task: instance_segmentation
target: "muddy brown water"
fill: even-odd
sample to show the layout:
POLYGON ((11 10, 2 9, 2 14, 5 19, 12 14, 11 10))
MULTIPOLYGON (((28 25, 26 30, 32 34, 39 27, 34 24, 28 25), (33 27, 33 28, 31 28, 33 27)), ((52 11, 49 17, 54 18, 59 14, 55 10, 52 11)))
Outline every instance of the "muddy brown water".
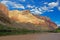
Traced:
POLYGON ((20 35, 14 35, 6 36, 2 36, 1 35, 0 40, 60 40, 60 33, 41 33, 43 34, 40 33, 38 34, 32 34, 20 35))

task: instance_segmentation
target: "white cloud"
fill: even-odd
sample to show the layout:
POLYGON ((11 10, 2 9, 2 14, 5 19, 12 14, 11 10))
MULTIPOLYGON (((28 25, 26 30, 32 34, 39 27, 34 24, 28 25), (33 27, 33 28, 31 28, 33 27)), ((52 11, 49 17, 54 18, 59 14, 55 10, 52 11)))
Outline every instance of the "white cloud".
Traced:
MULTIPOLYGON (((59 1, 57 2, 53 2, 49 3, 45 2, 44 4, 48 5, 48 9, 51 9, 55 7, 58 8, 59 12, 60 10, 59 1)), ((52 9, 51 11, 53 11, 52 9)))
POLYGON ((5 4, 10 1, 1 1, 2 4, 5 4))
POLYGON ((7 7, 9 7, 9 5, 7 5, 8 3, 12 4, 12 2, 11 1, 7 1, 4 0, 0 2, 5 5, 7 7))
POLYGON ((60 26, 60 25, 59 21, 54 22, 58 25, 56 26, 60 26))
POLYGON ((55 7, 59 9, 57 10, 60 10, 59 3, 57 2, 53 2, 47 3, 49 2, 44 2, 45 5, 42 7, 41 6, 42 10, 49 12, 53 12, 55 10, 50 10, 53 9, 55 7))
POLYGON ((45 9, 44 8, 43 6, 44 11, 46 9, 48 9, 51 11, 54 11, 49 9, 51 9, 55 8, 54 7, 58 8, 59 12, 60 10, 59 1, 55 1, 57 2, 53 2, 47 3, 49 2, 45 2, 43 3, 49 7, 47 8, 46 6, 45 9))
POLYGON ((39 8, 38 7, 39 11, 43 11, 41 10, 43 9, 39 8))
POLYGON ((57 7, 58 6, 58 2, 52 2, 47 5, 51 8, 57 7))
POLYGON ((27 0, 20 0, 21 2, 25 2, 27 0))
POLYGON ((56 25, 59 26, 60 26, 60 24, 56 25))
POLYGON ((53 12, 55 10, 48 10, 48 12, 53 12))
POLYGON ((26 6, 29 8, 34 8, 36 6, 32 5, 34 6, 28 5, 26 6))
POLYGON ((9 7, 10 4, 11 6, 13 6, 13 8, 22 8, 22 9, 26 9, 24 7, 22 4, 17 4, 18 3, 12 2, 12 1, 1 1, 2 4, 4 4, 9 7), (8 5, 9 4, 9 5, 8 5))
POLYGON ((48 2, 44 2, 44 4, 48 4, 48 2))
POLYGON ((30 10, 31 12, 32 13, 36 15, 43 14, 45 12, 51 12, 55 11, 46 6, 44 6, 39 8, 37 7, 33 8, 35 9, 30 10))
POLYGON ((14 7, 12 8, 20 8, 25 9, 23 5, 21 4, 14 4, 14 7))
MULTIPOLYGON (((12 7, 13 8, 18 8, 25 9, 27 6, 27 8, 31 8, 33 10, 29 10, 31 11, 31 13, 39 15, 39 14, 43 14, 43 12, 53 12, 55 10, 52 10, 52 8, 57 7, 58 9, 59 10, 60 10, 60 6, 59 8, 58 4, 59 6, 58 2, 54 2, 48 3, 49 2, 44 2, 44 5, 39 7, 33 6, 35 5, 29 5, 31 4, 26 5, 26 7, 23 6, 23 4, 18 4, 15 2, 13 2, 9 0, 2 0, 1 3, 5 4, 8 8, 10 4, 12 7)), ((20 0, 21 2, 25 2, 27 0, 20 0)), ((30 0, 33 2, 35 1, 30 0)))
POLYGON ((60 10, 60 7, 58 7, 58 10, 60 10))
POLYGON ((47 11, 48 9, 48 7, 46 6, 44 6, 40 8, 44 11, 47 11))
POLYGON ((42 10, 39 8, 35 7, 35 9, 30 10, 31 12, 32 13, 36 15, 42 14, 42 10))

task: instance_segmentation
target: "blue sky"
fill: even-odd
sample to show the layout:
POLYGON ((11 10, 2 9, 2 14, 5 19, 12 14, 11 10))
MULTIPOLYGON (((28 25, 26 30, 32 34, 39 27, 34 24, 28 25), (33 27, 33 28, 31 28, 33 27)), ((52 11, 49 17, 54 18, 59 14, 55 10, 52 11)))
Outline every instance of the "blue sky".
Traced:
POLYGON ((46 16, 50 18, 51 20, 51 21, 55 22, 59 27, 60 23, 60 3, 59 5, 60 1, 60 0, 0 0, 0 3, 2 3, 6 5, 9 10, 30 10, 31 12, 32 13, 36 15, 46 16))

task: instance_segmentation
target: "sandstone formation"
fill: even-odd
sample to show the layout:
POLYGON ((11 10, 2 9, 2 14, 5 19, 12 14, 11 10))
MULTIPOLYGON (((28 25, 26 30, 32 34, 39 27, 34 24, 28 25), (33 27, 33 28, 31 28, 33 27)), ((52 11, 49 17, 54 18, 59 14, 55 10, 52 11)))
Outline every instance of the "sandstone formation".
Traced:
POLYGON ((3 4, 0 3, 0 11, 1 11, 6 15, 8 15, 8 11, 7 7, 3 4))
POLYGON ((3 16, 3 18, 0 18, 0 21, 2 19, 10 23, 11 22, 11 24, 10 25, 12 25, 13 27, 16 27, 16 28, 26 28, 26 29, 30 29, 30 30, 53 30, 57 28, 57 25, 54 22, 51 21, 50 18, 47 17, 44 17, 44 16, 37 16, 37 15, 34 15, 30 13, 30 11, 29 10, 23 10, 23 11, 13 10, 11 11, 11 10, 9 10, 6 8, 6 6, 3 5, 3 4, 0 4, 0 17, 2 17, 3 16), (3 14, 3 15, 2 14, 3 14), (1 15, 2 15, 2 16, 1 15))
POLYGON ((8 20, 10 20, 8 16, 9 12, 9 11, 5 5, 0 3, 0 21, 1 21, 5 23, 9 22, 10 24, 10 21, 8 20))

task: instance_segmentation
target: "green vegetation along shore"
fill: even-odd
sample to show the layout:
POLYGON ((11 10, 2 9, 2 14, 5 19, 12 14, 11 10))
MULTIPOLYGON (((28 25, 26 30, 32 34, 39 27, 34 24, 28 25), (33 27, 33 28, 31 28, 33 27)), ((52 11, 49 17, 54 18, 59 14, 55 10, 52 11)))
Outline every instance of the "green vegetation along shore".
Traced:
POLYGON ((32 30, 24 29, 23 27, 23 29, 10 27, 5 26, 0 24, 0 36, 5 35, 11 35, 22 34, 34 33, 37 33, 41 31, 32 30))
MULTIPOLYGON (((31 30, 25 29, 23 27, 23 29, 10 27, 5 26, 0 24, 0 36, 9 35, 14 35, 23 34, 34 33, 41 33, 42 31, 35 30, 31 30)), ((48 32, 59 33, 60 32, 60 28, 57 29, 53 31, 46 31, 44 32, 48 32)))

